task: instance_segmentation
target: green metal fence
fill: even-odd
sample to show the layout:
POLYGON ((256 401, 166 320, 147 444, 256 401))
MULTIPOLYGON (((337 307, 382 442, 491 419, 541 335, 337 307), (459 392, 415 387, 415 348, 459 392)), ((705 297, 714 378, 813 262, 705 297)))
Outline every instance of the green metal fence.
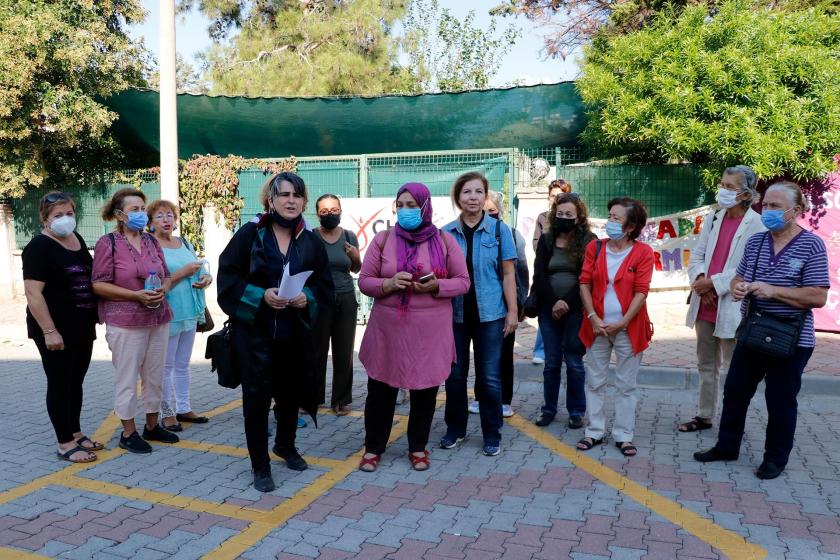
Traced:
MULTIPOLYGON (((103 221, 100 216, 100 211, 105 202, 119 189, 131 185, 115 179, 85 188, 66 189, 73 198, 76 205, 77 223, 77 231, 91 248, 102 235, 112 230, 113 225, 103 221)), ((13 199, 11 203, 13 209, 16 245, 16 249, 22 249, 42 228, 40 221, 38 208, 40 198, 47 193, 49 189, 30 189, 19 199, 13 199)), ((140 188, 146 194, 147 200, 151 201, 160 197, 160 187, 158 176, 153 173, 142 173, 138 177, 143 181, 140 188)), ((138 170, 125 170, 122 175, 133 177, 138 170)))
MULTIPOLYGON (((616 196, 630 196, 645 201, 651 216, 664 215, 711 203, 711 193, 705 189, 696 170, 691 165, 620 165, 585 162, 588 154, 581 148, 540 148, 522 150, 512 149, 402 153, 298 159, 298 172, 308 185, 310 200, 304 216, 310 224, 316 224, 315 201, 321 194, 330 193, 345 197, 392 197, 401 184, 412 181, 421 181, 428 185, 433 195, 447 196, 456 176, 468 171, 481 171, 488 179, 492 189, 505 193, 510 223, 515 223, 516 201, 515 193, 517 186, 545 185, 548 178, 556 176, 568 180, 588 204, 592 217, 606 217, 606 202, 616 196), (547 165, 555 170, 542 181, 531 174, 547 171, 547 165)), ((90 187, 71 191, 77 203, 79 232, 90 245, 111 228, 99 218, 99 209, 115 190, 127 185, 113 179, 90 187)), ((35 189, 27 192, 25 196, 12 202, 14 214, 17 248, 22 249, 41 228, 38 217, 38 200, 46 191, 35 189)), ((240 225, 264 210, 259 201, 259 189, 269 175, 251 168, 239 174, 239 193, 244 203, 240 225)), ((140 175, 142 188, 150 201, 160 196, 160 188, 156 174, 140 175)), ((135 172, 129 169, 122 175, 133 176, 135 172)))

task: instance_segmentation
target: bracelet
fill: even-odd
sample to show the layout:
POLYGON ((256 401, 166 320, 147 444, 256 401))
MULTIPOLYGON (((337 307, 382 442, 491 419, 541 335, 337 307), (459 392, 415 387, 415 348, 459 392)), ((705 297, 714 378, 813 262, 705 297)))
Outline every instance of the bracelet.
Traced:
POLYGON ((587 319, 591 319, 592 317, 592 316, 596 315, 595 310, 587 315, 587 319))
POLYGON ((44 335, 50 334, 56 332, 56 330, 54 327, 53 329, 45 331, 42 332, 43 336, 44 335))

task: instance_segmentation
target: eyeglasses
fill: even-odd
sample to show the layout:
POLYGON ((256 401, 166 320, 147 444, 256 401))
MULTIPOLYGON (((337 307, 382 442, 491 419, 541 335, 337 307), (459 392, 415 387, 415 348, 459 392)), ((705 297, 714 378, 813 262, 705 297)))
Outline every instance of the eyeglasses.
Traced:
POLYGON ((58 201, 70 201, 70 195, 64 192, 57 192, 55 193, 51 193, 45 196, 44 199, 46 202, 52 204, 58 201))
POLYGON ((331 209, 325 209, 318 212, 319 217, 320 216, 335 215, 341 214, 341 209, 335 208, 331 209))
POLYGON ((153 219, 161 220, 166 218, 170 219, 174 219, 175 217, 174 213, 170 212, 166 212, 168 213, 159 213, 153 216, 153 219))

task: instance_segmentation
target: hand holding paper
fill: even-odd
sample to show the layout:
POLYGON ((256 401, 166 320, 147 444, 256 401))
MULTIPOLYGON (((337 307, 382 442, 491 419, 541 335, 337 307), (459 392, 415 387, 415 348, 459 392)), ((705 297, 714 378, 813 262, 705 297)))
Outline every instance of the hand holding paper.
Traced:
POLYGON ((305 271, 292 275, 289 274, 289 268, 287 265, 284 270, 278 290, 277 297, 286 298, 290 300, 301 294, 306 281, 312 273, 312 271, 305 271))

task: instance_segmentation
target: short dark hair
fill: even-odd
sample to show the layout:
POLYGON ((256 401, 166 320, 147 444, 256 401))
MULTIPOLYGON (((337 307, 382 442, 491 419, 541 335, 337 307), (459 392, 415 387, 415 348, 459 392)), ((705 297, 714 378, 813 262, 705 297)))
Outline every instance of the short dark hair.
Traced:
POLYGON ((608 201, 608 212, 613 206, 620 205, 626 209, 626 221, 624 225, 625 231, 628 231, 628 239, 633 240, 638 238, 646 224, 648 215, 645 205, 640 201, 627 197, 618 197, 608 201), (632 224, 632 230, 626 229, 632 224))
POLYGON ((277 174, 270 178, 263 186, 261 192, 260 199, 263 205, 265 211, 269 211, 270 199, 279 191, 280 185, 284 180, 293 185, 293 191, 297 194, 303 197, 305 201, 309 201, 306 187, 303 178, 292 172, 285 171, 277 174))
POLYGON ((458 177, 454 183, 451 192, 452 203, 459 209, 461 209, 459 198, 465 184, 473 180, 477 180, 482 181, 486 194, 489 194, 489 183, 486 177, 482 174, 478 172, 467 172, 458 177))
POLYGON ((341 202, 340 197, 334 194, 328 193, 320 196, 316 199, 315 206, 315 211, 317 212, 319 208, 319 203, 323 200, 329 199, 336 200, 339 205, 340 210, 341 208, 341 202))

